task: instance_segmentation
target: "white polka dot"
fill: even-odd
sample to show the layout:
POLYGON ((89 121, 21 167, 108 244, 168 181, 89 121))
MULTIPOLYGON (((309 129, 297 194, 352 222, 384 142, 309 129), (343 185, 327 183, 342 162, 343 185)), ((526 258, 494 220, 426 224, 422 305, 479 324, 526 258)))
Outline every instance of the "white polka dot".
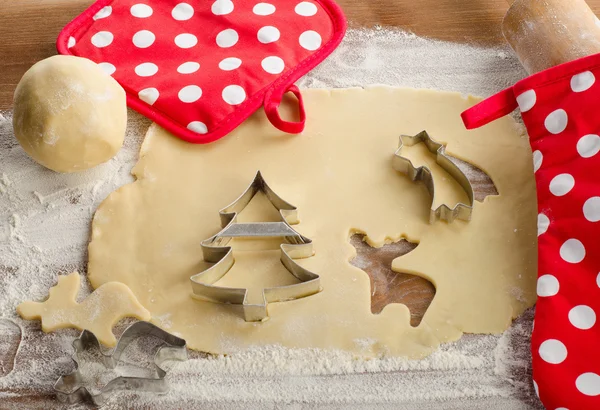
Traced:
POLYGON ((106 74, 111 75, 116 71, 116 67, 112 64, 107 62, 103 62, 98 64, 100 67, 106 74))
POLYGON ((594 310, 590 307, 585 305, 580 305, 571 309, 568 314, 569 320, 573 326, 579 329, 583 330, 587 330, 593 327, 596 322, 596 314, 594 310))
POLYGON ((299 42, 302 47, 307 50, 312 51, 317 50, 321 45, 322 40, 320 35, 314 31, 310 30, 302 33, 299 38, 299 42))
POLYGON ((253 11, 254 14, 262 16, 265 16, 273 14, 276 10, 276 8, 274 5, 267 3, 259 3, 254 6, 253 11))
POLYGON ((222 60, 219 64, 219 68, 222 70, 227 71, 231 71, 236 69, 240 67, 242 63, 242 60, 238 58, 233 57, 229 57, 222 60))
POLYGON ((137 32, 132 39, 134 45, 139 48, 145 48, 150 47, 154 43, 155 39, 155 35, 150 31, 146 30, 142 30, 137 32))
POLYGON ((148 62, 147 63, 143 63, 135 67, 135 73, 139 76, 143 77, 147 77, 152 76, 158 72, 158 68, 155 64, 148 62))
POLYGON ((537 295, 541 297, 548 297, 556 295, 558 292, 560 287, 558 279, 554 275, 546 274, 539 277, 537 283, 537 295))
POLYGON ((597 374, 589 372, 581 375, 576 379, 576 386, 579 391, 583 394, 589 396, 596 396, 600 395, 600 376, 597 374))
POLYGON ((566 129, 568 122, 568 117, 566 112, 562 109, 558 109, 547 116, 545 120, 545 126, 548 131, 553 134, 558 134, 562 132, 566 129))
POLYGON ((597 276, 596 281, 597 286, 600 287, 600 272, 597 276))
POLYGON ((113 42, 114 37, 112 33, 108 31, 100 31, 92 36, 91 39, 92 44, 100 49, 109 45, 113 42))
POLYGON ((112 7, 110 6, 106 6, 100 10, 93 16, 93 20, 97 20, 102 19, 108 17, 112 14, 112 7))
POLYGON ((194 73, 199 70, 200 66, 200 64, 196 62, 186 62, 182 64, 177 68, 178 73, 183 74, 190 74, 194 73))
POLYGON ((561 408, 557 408, 554 410, 568 410, 570 409, 563 407, 559 407, 561 408))
POLYGON ((538 385, 535 380, 533 380, 533 384, 536 396, 539 398, 539 389, 538 385))
POLYGON ((199 134, 205 134, 208 132, 207 127, 203 122, 199 121, 194 121, 190 123, 189 123, 187 127, 190 130, 199 134))
POLYGON ((159 91, 155 88, 147 88, 142 90, 138 93, 138 95, 139 99, 145 102, 150 105, 152 105, 156 102, 159 97, 159 91))
POLYGON ((295 11, 298 15, 307 17, 315 15, 317 12, 317 6, 313 3, 305 1, 300 3, 295 7, 295 11))
POLYGON ((197 38, 195 35, 187 33, 183 33, 176 36, 174 41, 177 46, 184 49, 190 48, 195 46, 198 42, 197 38))
POLYGON ((174 7, 171 14, 174 19, 178 21, 183 21, 188 20, 194 16, 194 10, 192 6, 186 3, 180 3, 174 7))
POLYGON ((589 71, 587 71, 580 74, 573 76, 571 80, 571 89, 575 92, 581 92, 585 91, 589 89, 594 85, 595 81, 595 77, 593 73, 589 71))
POLYGON ((529 90, 517 96, 517 102, 522 113, 526 112, 532 109, 537 101, 537 96, 535 90, 529 90))
POLYGON ((600 221, 600 197, 592 197, 587 200, 584 204, 583 208, 583 212, 586 219, 591 222, 596 222, 600 221))
POLYGON ((595 156, 600 150, 600 136, 593 134, 583 136, 578 142, 577 145, 577 150, 580 156, 584 158, 589 158, 595 156))
POLYGON ((67 48, 71 48, 76 45, 76 41, 74 37, 70 36, 68 40, 67 48))
POLYGON ((274 56, 269 56, 262 60, 261 65, 264 70, 268 73, 273 74, 280 74, 284 70, 285 66, 284 61, 280 57, 274 56))
POLYGON ((541 213, 539 214, 538 215, 537 222, 538 236, 539 236, 547 232, 548 229, 550 224, 550 220, 545 214, 541 213))
POLYGON ((558 340, 554 339, 550 339, 543 342, 540 346, 538 351, 541 358, 546 362, 552 364, 557 364, 562 363, 566 359, 567 355, 567 351, 566 347, 563 343, 558 340))
POLYGON ((579 263, 585 258, 586 252, 584 245, 580 241, 576 239, 570 239, 563 243, 560 249, 560 255, 563 260, 569 263, 579 263))
POLYGON ((139 18, 145 18, 150 17, 153 13, 153 9, 149 6, 145 4, 136 4, 131 7, 130 11, 133 16, 139 18))
POLYGON ((245 91, 241 86, 237 85, 229 85, 223 89, 222 93, 222 97, 225 102, 231 105, 237 105, 242 103, 246 99, 246 95, 245 91))
POLYGON ((226 15, 230 13, 234 10, 234 3, 230 0, 216 0, 212 5, 211 10, 213 14, 218 15, 226 15))
POLYGON ((550 183, 550 190, 553 195, 558 196, 563 196, 570 192, 573 188, 575 184, 575 181, 572 175, 565 173, 554 177, 550 183))
POLYGON ((222 48, 226 48, 234 46, 238 42, 239 38, 238 34, 235 30, 231 29, 227 29, 220 32, 216 37, 216 42, 218 46, 222 48))
POLYGON ((276 27, 270 26, 266 26, 258 30, 257 37, 261 43, 266 44, 274 42, 280 39, 280 31, 276 27))
POLYGON ((183 88, 179 91, 178 96, 181 101, 185 103, 192 103, 200 99, 202 95, 202 89, 196 85, 190 85, 183 88))
POLYGON ((538 171, 540 169, 543 162, 543 154, 538 150, 537 150, 533 152, 533 157, 534 173, 538 171))

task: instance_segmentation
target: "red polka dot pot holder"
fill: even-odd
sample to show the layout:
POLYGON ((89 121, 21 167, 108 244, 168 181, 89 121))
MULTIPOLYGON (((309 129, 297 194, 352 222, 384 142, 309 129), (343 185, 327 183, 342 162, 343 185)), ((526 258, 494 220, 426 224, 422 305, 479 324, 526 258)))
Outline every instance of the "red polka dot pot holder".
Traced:
POLYGON ((127 92, 128 105, 184 140, 194 143, 208 143, 223 137, 235 128, 262 105, 271 123, 284 132, 299 133, 304 129, 305 115, 301 94, 294 83, 328 56, 341 43, 346 27, 346 20, 340 8, 331 0, 204 0, 99 0, 63 29, 56 45, 60 53, 84 57, 97 63, 120 83, 127 92), (279 115, 278 107, 286 92, 292 92, 298 99, 299 121, 286 121, 279 115))
POLYGON ((600 55, 595 55, 556 67, 529 77, 463 113, 463 119, 468 129, 478 127, 507 114, 519 107, 530 137, 538 198, 538 262, 537 303, 532 341, 533 375, 535 390, 547 409, 591 410, 600 408, 600 324, 597 320, 600 310, 600 72, 600 55))

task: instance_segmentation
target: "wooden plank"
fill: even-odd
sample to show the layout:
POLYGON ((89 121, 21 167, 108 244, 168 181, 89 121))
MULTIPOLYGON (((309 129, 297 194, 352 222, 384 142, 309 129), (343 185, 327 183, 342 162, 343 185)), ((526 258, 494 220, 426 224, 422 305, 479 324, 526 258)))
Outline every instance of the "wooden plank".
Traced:
MULTIPOLYGON (((351 27, 393 26, 408 30, 420 35, 444 40, 480 44, 498 44, 504 41, 501 34, 500 24, 508 6, 506 0, 338 0, 350 22, 351 27)), ((93 0, 0 0, 0 110, 12 107, 12 94, 19 79, 32 64, 55 53, 55 41, 60 30, 72 19, 92 4, 93 0)), ((600 0, 587 0, 595 11, 600 11, 600 0)))

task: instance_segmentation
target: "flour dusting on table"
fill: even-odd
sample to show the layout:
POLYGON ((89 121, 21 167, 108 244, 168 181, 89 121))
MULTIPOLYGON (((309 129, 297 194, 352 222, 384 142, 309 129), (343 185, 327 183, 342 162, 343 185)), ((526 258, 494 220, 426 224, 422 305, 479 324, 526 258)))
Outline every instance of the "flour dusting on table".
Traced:
MULTIPOLYGON (((170 394, 160 397, 147 393, 121 393, 113 396, 105 408, 150 408, 171 409, 196 407, 206 409, 279 408, 362 408, 371 407, 401 409, 520 409, 539 408, 530 383, 529 339, 533 312, 528 310, 503 336, 466 335, 456 343, 447 344, 424 360, 412 361, 396 358, 361 360, 343 352, 304 349, 292 350, 277 346, 254 349, 227 357, 212 357, 193 352, 190 361, 169 365, 170 394)), ((149 121, 131 111, 125 146, 114 159, 94 169, 76 174, 61 175, 40 167, 27 157, 13 136, 10 111, 0 115, 0 320, 13 322, 22 328, 22 341, 14 358, 16 336, 7 340, 0 335, 0 370, 9 361, 15 360, 15 368, 7 375, 0 371, 0 406, 30 408, 55 407, 51 387, 59 376, 72 370, 71 343, 78 332, 71 329, 43 335, 39 323, 23 321, 15 314, 16 305, 25 300, 42 300, 59 275, 77 269, 84 275, 90 222, 97 205, 116 188, 133 181, 130 172, 138 157, 138 151, 149 121)), ((304 87, 345 87, 375 84, 449 90, 484 96, 491 95, 524 77, 525 73, 508 48, 486 49, 422 39, 402 31, 376 30, 350 30, 340 48, 328 59, 298 83, 304 87)), ((81 300, 90 291, 86 288, 79 296, 81 300)), ((131 355, 141 354, 133 345, 131 355)), ((117 335, 123 330, 123 322, 116 330, 117 335)))

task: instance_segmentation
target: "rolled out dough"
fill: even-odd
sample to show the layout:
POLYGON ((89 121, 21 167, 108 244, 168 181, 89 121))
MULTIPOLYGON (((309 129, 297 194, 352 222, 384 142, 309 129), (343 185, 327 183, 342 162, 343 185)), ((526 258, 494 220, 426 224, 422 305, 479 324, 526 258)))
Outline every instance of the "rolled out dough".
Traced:
MULTIPOLYGON (((535 300, 536 256, 536 204, 531 152, 523 128, 508 117, 475 131, 465 131, 458 114, 477 100, 446 92, 378 87, 364 89, 304 90, 308 126, 302 135, 285 135, 271 126, 261 110, 230 135, 215 143, 206 146, 186 144, 154 124, 147 133, 134 174, 138 181, 113 192, 101 205, 94 216, 89 254, 89 278, 94 288, 112 280, 126 283, 152 315, 152 321, 166 330, 186 339, 190 348, 217 353, 230 353, 254 345, 278 344, 290 347, 337 348, 365 356, 384 354, 420 358, 432 352, 440 343, 459 339, 463 332, 500 333, 535 300), (301 222, 293 227, 314 241, 315 256, 297 262, 321 276, 322 292, 303 299, 269 304, 269 321, 248 324, 235 306, 193 300, 188 278, 204 268, 200 243, 220 230, 218 211, 238 197, 252 180, 258 169, 278 195, 298 207, 301 222), (392 169, 391 160, 401 134, 415 134, 425 129, 439 142, 446 143, 448 154, 472 163, 490 175, 499 193, 475 204, 472 222, 428 223, 431 200, 425 189, 392 169), (379 314, 371 314, 369 276, 348 262, 356 254, 348 239, 353 232, 366 232, 370 244, 377 246, 403 237, 420 244, 414 251, 393 261, 394 270, 424 276, 436 286, 436 294, 419 327, 411 328, 409 310, 402 304, 390 304, 379 314)), ((285 270, 266 253, 264 266, 255 267, 262 259, 249 256, 242 247, 236 248, 238 267, 230 273, 241 277, 239 282, 223 279, 224 283, 250 285, 244 275, 258 274, 261 284, 286 283, 285 270)))

